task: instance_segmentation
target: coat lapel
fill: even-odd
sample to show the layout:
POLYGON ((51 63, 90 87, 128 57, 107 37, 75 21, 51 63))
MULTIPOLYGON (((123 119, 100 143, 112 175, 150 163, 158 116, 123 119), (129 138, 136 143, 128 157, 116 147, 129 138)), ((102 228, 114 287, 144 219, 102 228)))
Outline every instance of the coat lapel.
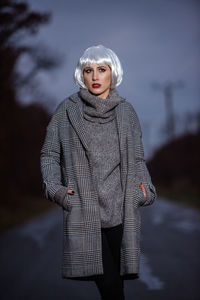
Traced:
POLYGON ((120 149, 121 153, 123 148, 124 149, 125 136, 124 125, 124 106, 123 104, 119 104, 116 108, 116 116, 117 126, 119 137, 119 141, 120 149))
POLYGON ((125 111, 124 106, 122 101, 116 108, 116 116, 117 126, 119 137, 120 158, 121 176, 122 189, 125 190, 126 181, 127 167, 127 163, 126 156, 127 158, 126 151, 126 132, 127 130, 125 124, 126 124, 125 119, 125 111))
POLYGON ((82 108, 82 104, 78 96, 78 94, 76 94, 76 97, 73 97, 69 98, 73 101, 69 101, 67 108, 68 115, 70 120, 73 127, 80 139, 85 149, 88 151, 90 140, 89 136, 87 135, 84 123, 83 116, 82 108))

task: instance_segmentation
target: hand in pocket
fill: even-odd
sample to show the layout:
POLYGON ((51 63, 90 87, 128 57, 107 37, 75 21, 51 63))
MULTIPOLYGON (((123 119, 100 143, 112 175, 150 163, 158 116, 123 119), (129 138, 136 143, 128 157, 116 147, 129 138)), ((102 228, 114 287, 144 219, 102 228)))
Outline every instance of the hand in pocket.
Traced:
POLYGON ((141 189, 143 193, 144 197, 146 197, 147 196, 145 187, 143 185, 141 181, 139 184, 139 186, 141 189))

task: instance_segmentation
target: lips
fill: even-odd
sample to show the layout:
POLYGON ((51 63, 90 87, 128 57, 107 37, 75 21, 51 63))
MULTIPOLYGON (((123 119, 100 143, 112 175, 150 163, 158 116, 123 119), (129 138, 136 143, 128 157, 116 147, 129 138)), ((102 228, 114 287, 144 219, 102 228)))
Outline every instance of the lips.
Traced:
POLYGON ((91 87, 96 88, 100 88, 101 86, 101 84, 95 83, 91 85, 93 86, 91 87))

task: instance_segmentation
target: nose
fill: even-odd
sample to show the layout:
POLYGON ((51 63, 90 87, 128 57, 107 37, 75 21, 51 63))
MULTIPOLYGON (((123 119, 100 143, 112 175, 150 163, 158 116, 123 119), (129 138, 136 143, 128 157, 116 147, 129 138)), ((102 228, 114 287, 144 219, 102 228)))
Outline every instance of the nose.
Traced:
POLYGON ((99 71, 95 70, 94 69, 92 78, 94 81, 98 80, 98 72, 99 71))

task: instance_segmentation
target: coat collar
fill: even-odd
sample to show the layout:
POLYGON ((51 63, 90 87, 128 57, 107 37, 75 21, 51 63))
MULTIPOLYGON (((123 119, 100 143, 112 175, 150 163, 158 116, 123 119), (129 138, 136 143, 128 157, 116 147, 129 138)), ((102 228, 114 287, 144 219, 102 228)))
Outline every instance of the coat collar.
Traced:
MULTIPOLYGON (((76 93, 69 97, 68 105, 67 106, 67 110, 69 118, 73 127, 80 139, 83 145, 88 152, 89 150, 90 138, 87 136, 83 117, 83 109, 82 111, 83 106, 82 102, 80 98, 79 93, 76 93)), ((125 134, 121 134, 125 132, 124 128, 123 130, 124 122, 124 105, 125 99, 121 99, 124 100, 115 107, 116 112, 116 116, 117 126, 119 137, 120 150, 124 149, 123 145, 125 141, 125 134)))

